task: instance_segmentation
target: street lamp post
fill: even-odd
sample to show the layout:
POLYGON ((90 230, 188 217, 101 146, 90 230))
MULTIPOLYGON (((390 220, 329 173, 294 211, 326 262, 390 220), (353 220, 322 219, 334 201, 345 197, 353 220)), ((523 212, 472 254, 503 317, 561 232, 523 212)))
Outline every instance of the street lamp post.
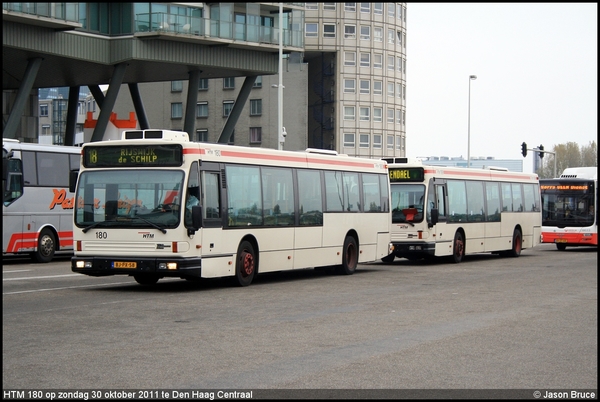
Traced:
POLYGON ((471 81, 477 79, 477 75, 470 75, 469 78, 469 85, 468 106, 468 139, 467 160, 467 167, 470 167, 470 103, 471 85, 471 81))

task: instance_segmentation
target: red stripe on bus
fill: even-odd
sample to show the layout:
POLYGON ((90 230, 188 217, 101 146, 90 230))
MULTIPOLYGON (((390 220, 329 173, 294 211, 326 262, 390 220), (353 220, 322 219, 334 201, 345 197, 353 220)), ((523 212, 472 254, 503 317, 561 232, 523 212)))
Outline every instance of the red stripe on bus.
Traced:
MULTIPOLYGON (((225 150, 221 150, 221 156, 231 157, 266 160, 282 162, 311 163, 338 166, 347 166, 365 168, 374 168, 376 163, 369 163, 354 161, 343 160, 307 158, 304 156, 278 155, 249 153, 225 150)), ((202 149, 192 149, 186 148, 184 150, 184 154, 206 154, 206 150, 202 149)))
MULTIPOLYGON (((38 237, 38 232, 24 232, 20 233, 16 233, 12 234, 9 242, 7 248, 7 252, 15 253, 22 249, 29 249, 37 247, 38 237)), ((60 247, 73 247, 73 231, 64 231, 62 232, 58 232, 59 240, 60 247)))

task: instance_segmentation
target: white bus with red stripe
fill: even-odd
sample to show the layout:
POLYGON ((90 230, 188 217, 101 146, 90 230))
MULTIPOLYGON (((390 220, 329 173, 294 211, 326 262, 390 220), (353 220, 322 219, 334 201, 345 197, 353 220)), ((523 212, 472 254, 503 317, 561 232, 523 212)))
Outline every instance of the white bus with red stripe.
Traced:
POLYGON ((3 139, 2 171, 3 203, 3 255, 14 256, 27 254, 39 262, 51 262, 56 252, 73 252, 73 228, 72 221, 74 194, 69 191, 69 171, 79 169, 81 148, 75 147, 27 143, 23 143, 13 139, 3 139))
POLYGON ((396 257, 411 259, 446 256, 455 263, 460 263, 465 255, 489 252, 509 256, 518 257, 523 249, 536 246, 540 242, 541 224, 540 191, 538 175, 511 171, 501 168, 478 169, 457 167, 425 166, 419 160, 410 161, 406 158, 388 159, 391 191, 392 229, 391 235, 394 251, 383 260, 390 263, 396 257))
POLYGON ((72 260, 72 271, 93 276, 130 275, 140 284, 153 284, 163 277, 176 277, 189 280, 230 276, 241 286, 248 286, 258 273, 328 266, 334 266, 341 274, 353 274, 359 263, 377 261, 390 253, 390 233, 389 186, 386 161, 352 157, 325 150, 290 151, 190 142, 186 133, 166 130, 124 130, 122 140, 84 144, 76 192, 74 227, 75 255, 72 260))
POLYGON ((597 177, 597 167, 574 167, 565 169, 559 178, 545 179, 540 180, 541 189, 543 218, 542 223, 542 243, 555 243, 558 250, 565 250, 567 246, 571 247, 582 246, 598 246, 597 209, 598 198, 597 177))

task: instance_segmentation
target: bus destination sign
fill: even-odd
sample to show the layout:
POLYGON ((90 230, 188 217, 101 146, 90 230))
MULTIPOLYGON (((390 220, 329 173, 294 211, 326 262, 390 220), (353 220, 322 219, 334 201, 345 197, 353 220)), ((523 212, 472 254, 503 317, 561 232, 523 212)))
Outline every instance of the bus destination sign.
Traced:
POLYGON ((389 168, 389 176, 390 182, 423 182, 424 178, 424 168, 420 167, 413 167, 409 168, 389 168))
POLYGON ((156 166, 181 166, 183 162, 183 153, 182 146, 178 144, 156 145, 145 145, 88 146, 83 147, 83 164, 86 168, 109 167, 133 167, 156 166))

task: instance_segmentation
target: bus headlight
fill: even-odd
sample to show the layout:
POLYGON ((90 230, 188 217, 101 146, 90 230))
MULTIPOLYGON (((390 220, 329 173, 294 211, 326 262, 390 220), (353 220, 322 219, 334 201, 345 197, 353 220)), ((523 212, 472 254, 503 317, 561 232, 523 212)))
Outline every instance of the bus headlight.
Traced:
POLYGON ((164 269, 171 270, 175 270, 178 268, 176 262, 160 262, 158 266, 158 269, 161 270, 166 270, 164 269))
POLYGON ((79 268, 92 268, 92 262, 90 261, 76 261, 76 267, 79 268))

